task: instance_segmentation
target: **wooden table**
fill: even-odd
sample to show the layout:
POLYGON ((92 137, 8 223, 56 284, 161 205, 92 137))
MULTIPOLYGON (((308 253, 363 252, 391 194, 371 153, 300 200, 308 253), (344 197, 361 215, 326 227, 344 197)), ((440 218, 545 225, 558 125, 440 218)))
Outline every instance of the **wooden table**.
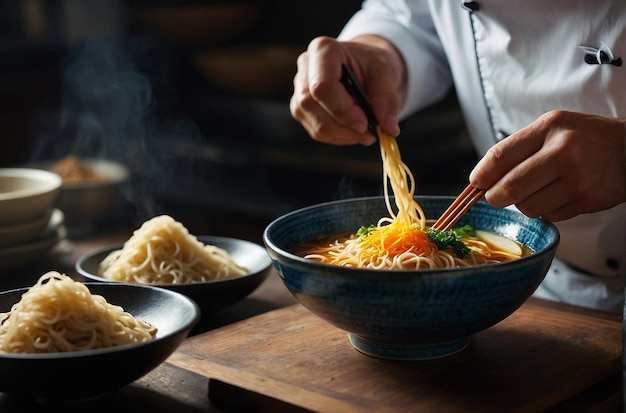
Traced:
MULTIPOLYGON (((213 313, 202 322, 202 330, 187 339, 168 360, 142 378, 111 395, 89 403, 58 406, 42 405, 0 394, 0 411, 4 413, 41 412, 60 407, 64 412, 170 412, 329 411, 435 411, 439 412, 580 411, 616 412, 622 409, 622 325, 620 316, 536 299, 532 299, 503 322, 474 336, 469 347, 457 355, 433 361, 406 363, 375 359, 359 353, 349 344, 346 333, 320 320, 296 303, 274 271, 260 288, 241 302, 213 313)), ((93 249, 122 241, 129 235, 116 233, 79 241, 68 241, 47 259, 18 274, 2 277, 2 290, 32 285, 44 269, 62 271, 80 279, 73 268, 76 258, 93 249)))
POLYGON ((457 355, 430 361, 404 362, 377 359, 363 355, 351 346, 346 333, 328 324, 298 304, 189 338, 167 362, 208 377, 212 399, 248 406, 264 406, 266 411, 275 411, 285 403, 305 409, 323 412, 397 412, 401 411, 452 412, 478 411, 487 412, 542 412, 557 406, 565 411, 574 404, 578 408, 583 403, 595 404, 599 401, 597 389, 588 390, 602 381, 605 390, 618 396, 602 402, 602 411, 610 411, 615 401, 615 412, 621 407, 621 324, 618 318, 532 298, 519 309, 496 326, 474 335, 469 347, 457 355))

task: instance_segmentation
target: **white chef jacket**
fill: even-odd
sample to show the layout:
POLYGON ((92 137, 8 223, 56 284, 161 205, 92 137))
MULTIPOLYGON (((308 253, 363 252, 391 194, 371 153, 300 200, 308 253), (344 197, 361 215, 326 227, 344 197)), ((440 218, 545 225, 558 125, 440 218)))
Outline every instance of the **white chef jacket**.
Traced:
MULTIPOLYGON (((626 117, 626 0, 608 0, 593 2, 586 0, 479 0, 475 2, 456 0, 366 0, 338 37, 345 40, 363 34, 377 34, 390 40, 402 54, 408 69, 408 94, 399 117, 405 117, 438 101, 454 86, 469 134, 480 157, 497 141, 529 124, 542 114, 554 109, 563 109, 613 117, 626 117)), ((605 211, 582 215, 556 224, 562 236, 557 255, 544 281, 534 294, 540 297, 620 313, 623 308, 624 279, 626 274, 626 203, 605 211)))

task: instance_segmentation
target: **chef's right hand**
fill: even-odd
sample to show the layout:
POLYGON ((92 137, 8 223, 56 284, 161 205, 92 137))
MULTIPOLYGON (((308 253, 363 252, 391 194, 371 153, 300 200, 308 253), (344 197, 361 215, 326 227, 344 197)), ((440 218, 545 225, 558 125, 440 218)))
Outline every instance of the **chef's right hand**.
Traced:
POLYGON ((392 136, 397 136, 399 132, 397 115, 403 101, 406 87, 406 72, 403 59, 394 47, 388 41, 376 36, 369 35, 358 37, 348 42, 341 41, 328 37, 318 37, 311 42, 305 52, 300 55, 297 61, 298 71, 294 78, 294 92, 290 102, 290 110, 293 117, 300 122, 314 140, 336 145, 360 144, 369 145, 377 141, 367 129, 367 118, 352 96, 348 94, 340 80, 342 75, 341 64, 348 64, 364 92, 383 131, 392 136))

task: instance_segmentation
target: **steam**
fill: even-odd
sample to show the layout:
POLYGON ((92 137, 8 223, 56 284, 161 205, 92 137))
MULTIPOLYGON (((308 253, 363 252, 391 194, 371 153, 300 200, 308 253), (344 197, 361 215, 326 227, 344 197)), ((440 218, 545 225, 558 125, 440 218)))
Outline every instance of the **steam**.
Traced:
POLYGON ((379 182, 375 182, 362 180, 349 176, 342 176, 338 182, 339 199, 346 199, 370 196, 383 196, 383 190, 379 182))
POLYGON ((125 153, 137 155, 144 149, 146 124, 153 103, 151 86, 147 78, 137 72, 132 59, 120 44, 113 42, 98 41, 80 45, 71 55, 64 77, 65 92, 60 119, 60 129, 66 133, 73 133, 73 143, 72 148, 75 153, 97 156, 123 158, 125 153))
MULTIPOLYGON (((167 104, 160 101, 153 88, 154 82, 165 86, 166 94, 172 82, 169 64, 156 45, 151 40, 141 38, 132 40, 112 39, 92 39, 75 44, 69 53, 62 77, 63 92, 61 109, 56 130, 46 131, 33 158, 41 160, 59 159, 71 153, 80 157, 100 158, 118 161, 130 169, 131 177, 122 189, 123 194, 134 210, 135 225, 163 212, 156 199, 156 190, 171 169, 165 155, 152 153, 148 142, 157 132, 168 139, 178 139, 181 132, 187 135, 186 139, 200 139, 199 131, 189 125, 190 121, 173 119, 167 111, 167 104)), ((177 175, 191 173, 191 164, 186 171, 176 170, 177 175)))

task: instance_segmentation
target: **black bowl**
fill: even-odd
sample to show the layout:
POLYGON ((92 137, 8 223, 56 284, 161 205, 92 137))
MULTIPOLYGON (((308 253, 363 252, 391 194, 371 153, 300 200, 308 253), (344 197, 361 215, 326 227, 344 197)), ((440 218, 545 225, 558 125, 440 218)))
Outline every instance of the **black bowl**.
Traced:
MULTIPOLYGON (((208 245, 214 245, 227 251, 230 256, 236 263, 249 269, 249 274, 236 277, 212 281, 181 284, 149 284, 181 293, 193 299, 200 307, 203 312, 216 310, 238 302, 254 291, 267 277, 271 268, 271 261, 266 251, 262 246, 248 241, 224 237, 210 236, 198 236, 197 239, 201 242, 208 245)), ((80 258, 76 264, 76 270, 83 276, 91 280, 110 283, 121 283, 119 282, 101 277, 98 273, 100 263, 110 252, 121 249, 124 244, 117 244, 90 253, 80 258)))
MULTIPOLYGON (((156 367, 177 349, 200 318, 200 310, 192 300, 178 293, 154 287, 117 284, 85 283, 91 292, 102 296, 111 304, 118 305, 135 317, 152 323, 158 330, 155 338, 147 342, 93 350, 57 353, 31 354, 0 353, 0 392, 37 401, 81 401, 97 398, 111 393, 119 388, 140 378, 156 367)), ((28 288, 21 288, 0 293, 0 312, 9 312, 13 304, 18 302, 28 288)))

